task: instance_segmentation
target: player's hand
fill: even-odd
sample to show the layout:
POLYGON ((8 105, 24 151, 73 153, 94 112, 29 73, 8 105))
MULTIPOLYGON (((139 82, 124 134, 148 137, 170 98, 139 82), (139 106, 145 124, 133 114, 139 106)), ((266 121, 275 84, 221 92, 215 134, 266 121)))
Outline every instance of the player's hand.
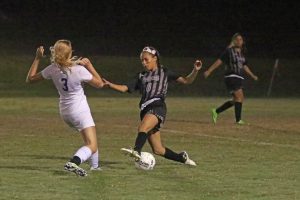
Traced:
POLYGON ((86 67, 92 66, 92 65, 91 61, 87 58, 80 58, 77 62, 77 63, 86 67))
POLYGON ((210 76, 210 72, 208 70, 204 72, 204 77, 207 78, 210 76))
POLYGON ((258 77, 255 75, 254 74, 253 79, 256 81, 258 81, 258 77))
POLYGON ((202 68, 202 64, 201 60, 196 60, 194 64, 194 68, 197 72, 198 71, 202 68))
POLYGON ((44 57, 44 48, 45 47, 41 46, 37 48, 36 53, 36 59, 42 59, 40 58, 44 57))

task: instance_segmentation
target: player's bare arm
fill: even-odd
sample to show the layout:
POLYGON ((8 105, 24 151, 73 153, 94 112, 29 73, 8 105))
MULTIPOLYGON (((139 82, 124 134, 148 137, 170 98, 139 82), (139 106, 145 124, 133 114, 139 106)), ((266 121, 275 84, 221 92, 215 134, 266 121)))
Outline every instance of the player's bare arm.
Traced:
POLYGON ((244 65, 244 69, 247 74, 256 81, 258 80, 258 77, 254 74, 253 73, 247 65, 244 65))
POLYGON ((204 72, 204 77, 207 78, 211 75, 212 72, 220 66, 221 66, 222 62, 222 60, 221 59, 217 59, 208 69, 208 70, 204 72))
POLYGON ((117 91, 122 92, 123 92, 123 93, 128 91, 128 87, 125 85, 121 85, 115 84, 110 82, 105 79, 103 79, 104 85, 105 86, 117 91))
POLYGON ((198 73, 202 67, 202 63, 201 60, 196 60, 194 64, 194 67, 191 73, 185 77, 180 77, 176 80, 178 83, 185 84, 185 85, 193 83, 196 78, 198 73))
POLYGON ((34 83, 39 81, 44 80, 44 79, 41 74, 42 73, 37 73, 37 72, 41 58, 44 56, 44 48, 43 46, 39 46, 36 51, 36 55, 34 60, 29 70, 28 74, 26 78, 26 83, 34 83))
POLYGON ((93 76, 92 80, 91 80, 88 82, 87 83, 96 88, 102 88, 104 85, 104 83, 101 77, 101 76, 96 70, 88 58, 83 58, 78 61, 78 64, 80 64, 84 66, 85 66, 85 67, 93 76))

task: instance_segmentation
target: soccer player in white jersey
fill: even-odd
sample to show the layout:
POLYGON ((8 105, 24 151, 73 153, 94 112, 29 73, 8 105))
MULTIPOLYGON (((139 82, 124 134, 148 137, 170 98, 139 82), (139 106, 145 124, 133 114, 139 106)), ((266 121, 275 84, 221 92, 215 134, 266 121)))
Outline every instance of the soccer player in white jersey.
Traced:
POLYGON ((101 169, 98 163, 98 149, 96 131, 95 126, 86 97, 81 83, 85 82, 94 87, 99 88, 103 88, 103 82, 101 77, 87 58, 74 60, 72 56, 72 48, 70 40, 58 40, 53 47, 50 48, 51 52, 51 61, 53 63, 37 74, 39 64, 41 59, 44 55, 44 49, 42 45, 37 49, 35 58, 28 73, 26 80, 27 83, 35 83, 47 79, 51 79, 57 89, 60 96, 59 107, 61 117, 68 125, 76 129, 81 133, 85 145, 78 149, 71 160, 65 164, 64 169, 80 176, 86 176, 87 172, 78 166, 89 159, 90 159, 91 170, 101 170, 101 169))

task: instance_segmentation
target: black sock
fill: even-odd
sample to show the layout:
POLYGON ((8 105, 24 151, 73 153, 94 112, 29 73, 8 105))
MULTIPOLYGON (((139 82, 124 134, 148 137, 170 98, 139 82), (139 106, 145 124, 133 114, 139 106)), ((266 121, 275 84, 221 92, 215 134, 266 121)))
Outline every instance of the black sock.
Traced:
POLYGON ((240 102, 235 102, 235 112, 236 122, 240 121, 241 119, 242 105, 242 103, 240 102))
POLYGON ((147 140, 148 136, 148 134, 144 132, 139 132, 135 142, 135 145, 134 150, 139 152, 140 154, 143 147, 147 140))
POLYGON ((186 161, 181 154, 178 154, 167 148, 165 148, 165 152, 164 156, 167 160, 168 159, 179 162, 184 163, 186 161))
POLYGON ((216 109, 216 111, 218 114, 226 110, 234 105, 234 102, 232 101, 228 101, 226 102, 222 105, 216 109))
POLYGON ((74 156, 70 161, 71 162, 77 164, 75 165, 80 165, 81 164, 81 160, 78 156, 74 156))

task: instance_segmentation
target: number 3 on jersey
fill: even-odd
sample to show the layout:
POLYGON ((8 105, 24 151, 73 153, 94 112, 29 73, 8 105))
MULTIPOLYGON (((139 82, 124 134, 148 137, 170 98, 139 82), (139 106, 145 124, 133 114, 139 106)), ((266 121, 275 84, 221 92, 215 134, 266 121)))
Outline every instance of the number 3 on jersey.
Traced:
POLYGON ((61 80, 63 83, 63 87, 61 88, 65 91, 68 91, 68 87, 67 82, 68 84, 68 79, 66 78, 61 78, 61 80))

